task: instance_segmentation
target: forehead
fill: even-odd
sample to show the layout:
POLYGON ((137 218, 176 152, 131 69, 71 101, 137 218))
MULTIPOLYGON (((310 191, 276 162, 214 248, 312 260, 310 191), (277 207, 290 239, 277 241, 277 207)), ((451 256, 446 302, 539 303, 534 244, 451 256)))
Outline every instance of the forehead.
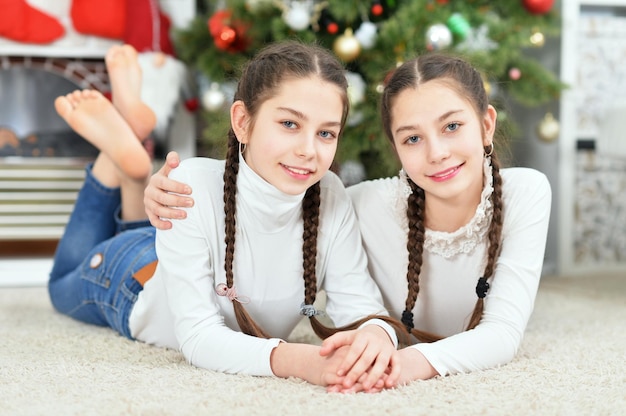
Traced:
POLYGON ((324 80, 318 76, 315 75, 303 78, 290 77, 283 79, 274 95, 267 100, 262 106, 271 107, 277 106, 296 109, 306 114, 312 112, 323 114, 327 117, 340 120, 342 116, 346 92, 342 88, 335 84, 324 80))
POLYGON ((473 109, 471 103, 463 96, 459 92, 459 88, 457 88, 453 81, 444 79, 438 79, 425 82, 417 87, 407 88, 400 92, 392 104, 391 110, 393 115, 394 122, 409 118, 420 116, 429 116, 437 117, 442 114, 453 109, 458 110, 473 109))
POLYGON ((445 100, 454 102, 463 101, 468 104, 470 104, 465 97, 460 94, 460 90, 455 81, 443 78, 445 79, 437 79, 428 81, 413 88, 408 88, 402 91, 398 96, 398 98, 402 97, 403 101, 410 100, 417 104, 432 102, 434 100, 445 100))

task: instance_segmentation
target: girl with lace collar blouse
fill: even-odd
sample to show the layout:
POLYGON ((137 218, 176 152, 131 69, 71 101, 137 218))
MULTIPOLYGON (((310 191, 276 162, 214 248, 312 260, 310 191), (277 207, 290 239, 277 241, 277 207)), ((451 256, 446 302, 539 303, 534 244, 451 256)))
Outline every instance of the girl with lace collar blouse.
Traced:
MULTIPOLYGON (((421 56, 404 63, 395 70, 384 89, 381 106, 383 128, 403 167, 397 177, 367 181, 347 188, 358 217, 369 269, 381 289, 386 306, 411 332, 415 343, 399 350, 401 370, 400 383, 490 368, 510 362, 517 352, 534 305, 542 268, 551 206, 551 188, 544 174, 528 168, 501 168, 495 147, 496 110, 489 102, 480 73, 467 62, 455 57, 434 53, 421 56)), ((153 224, 168 227, 169 223, 155 217, 180 218, 180 212, 156 204, 157 199, 170 206, 182 204, 183 199, 162 196, 162 190, 181 191, 181 185, 174 183, 165 176, 177 163, 176 155, 170 155, 167 165, 152 178, 145 194, 153 224)), ((339 392, 346 386, 335 386, 339 392)))

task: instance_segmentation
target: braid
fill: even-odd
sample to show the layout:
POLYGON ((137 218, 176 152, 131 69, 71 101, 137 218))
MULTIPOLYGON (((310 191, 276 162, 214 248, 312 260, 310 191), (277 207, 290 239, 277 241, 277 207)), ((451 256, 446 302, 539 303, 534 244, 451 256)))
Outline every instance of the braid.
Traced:
POLYGON ((424 217, 425 203, 425 195, 423 189, 419 188, 410 178, 406 178, 412 190, 412 192, 408 199, 407 217, 409 230, 407 241, 408 258, 409 262, 407 271, 408 293, 405 305, 405 310, 402 315, 402 322, 408 331, 418 339, 423 342, 432 342, 441 339, 439 336, 414 328, 413 315, 412 310, 414 309, 419 290, 419 277, 423 260, 423 248, 425 237, 424 217))
POLYGON ((410 332, 414 327, 412 310, 414 309, 419 289, 419 276, 421 271, 424 237, 425 232, 423 223, 424 211, 424 191, 420 188, 411 180, 407 179, 412 191, 408 199, 407 215, 409 232, 407 240, 408 262, 407 278, 408 286, 408 293, 403 314, 402 321, 410 332))
MULTIPOLYGON (((239 143, 236 138, 232 128, 229 132, 229 140, 226 158, 224 176, 224 197, 225 229, 225 240, 226 246, 225 261, 226 283, 228 288, 233 288, 233 265, 235 244, 236 228, 236 208, 237 178, 239 167, 239 143)), ((234 300, 232 303, 238 324, 243 332, 249 335, 265 338, 270 338, 263 330, 251 317, 247 312, 241 302, 234 300)))
MULTIPOLYGON (((307 190, 303 202, 302 210, 303 224, 303 257, 305 296, 305 305, 313 305, 315 301, 317 292, 316 267, 317 245, 317 240, 319 221, 320 191, 320 184, 318 183, 307 190)), ((393 318, 386 316, 371 315, 352 323, 339 328, 332 327, 328 327, 321 323, 315 315, 311 315, 308 319, 313 330, 320 338, 324 339, 338 332, 357 328, 367 321, 373 319, 380 319, 391 325, 395 330, 400 341, 407 344, 409 340, 408 335, 402 324, 393 318)))
POLYGON ((302 247, 303 259, 303 269, 305 304, 311 305, 315 302, 317 290, 316 269, 317 247, 317 241, 319 218, 320 190, 319 182, 307 189, 302 205, 303 231, 303 243, 302 247))
POLYGON ((236 205, 237 183, 237 177, 239 168, 238 149, 238 142, 231 131, 229 134, 229 141, 225 163, 224 180, 224 194, 225 232, 225 240, 226 246, 225 261, 226 283, 229 289, 233 284, 233 268, 234 250, 236 223, 236 205))
MULTIPOLYGON (((491 160, 493 183, 493 192, 491 196, 491 200, 493 208, 493 212, 488 234, 489 241, 487 262, 484 273, 484 279, 488 278, 493 275, 496 261, 500 251, 500 246, 503 221, 502 179, 500 173, 500 163, 494 152, 491 156, 491 160)), ((484 298, 479 296, 468 325, 467 329, 473 329, 478 325, 482 317, 484 305, 484 298)))

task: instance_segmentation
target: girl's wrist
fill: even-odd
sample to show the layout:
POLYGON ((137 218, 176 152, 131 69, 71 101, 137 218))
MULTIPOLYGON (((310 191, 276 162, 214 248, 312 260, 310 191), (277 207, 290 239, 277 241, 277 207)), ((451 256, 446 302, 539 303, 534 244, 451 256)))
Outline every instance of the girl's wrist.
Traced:
POLYGON ((406 383, 414 380, 423 379, 423 380, 433 378, 439 374, 426 358, 418 349, 411 347, 407 347, 399 351, 401 357, 402 369, 402 375, 400 381, 402 383, 406 383))

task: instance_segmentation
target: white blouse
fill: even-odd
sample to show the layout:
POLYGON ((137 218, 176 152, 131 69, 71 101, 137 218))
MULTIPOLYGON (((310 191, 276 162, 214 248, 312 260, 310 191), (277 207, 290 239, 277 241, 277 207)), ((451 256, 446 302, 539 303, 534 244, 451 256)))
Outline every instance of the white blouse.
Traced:
MULTIPOLYGON (((413 312, 415 328, 448 337, 433 343, 421 343, 415 345, 441 375, 480 370, 509 362, 516 354, 532 311, 543 264, 551 204, 551 190, 547 178, 540 172, 526 168, 502 169, 504 216, 501 253, 497 261, 493 278, 489 279, 490 288, 485 299, 484 313, 480 324, 470 332, 465 330, 477 299, 475 288, 478 280, 483 274, 486 261, 487 233, 493 208, 488 198, 493 191, 489 166, 485 167, 486 182, 477 211, 469 223, 451 233, 426 230, 422 267, 419 282, 420 289, 413 312)), ((408 224, 406 216, 407 196, 406 183, 395 177, 364 182, 347 188, 356 210, 369 263, 369 269, 382 291, 385 304, 392 315, 400 319, 408 292, 406 276, 408 264, 407 241, 408 224)))
MULTIPOLYGON (((223 186, 224 162, 205 158, 193 158, 184 161, 170 174, 171 178, 190 185, 193 189, 194 207, 186 209, 188 219, 175 221, 171 230, 157 231, 156 248, 159 262, 155 273, 140 293, 129 320, 132 336, 141 341, 180 350, 191 364, 216 371, 257 375, 271 375, 270 354, 282 339, 286 338, 302 318, 300 312, 304 297, 302 254, 302 200, 305 195, 286 195, 259 177, 241 158, 237 184, 237 214, 234 271, 234 285, 238 298, 256 322, 274 338, 267 340, 240 333, 230 298, 216 294, 222 284, 226 282, 224 267, 225 245, 223 186)), ((384 308, 381 294, 369 273, 356 218, 349 198, 339 178, 330 172, 321 179, 320 225, 318 234, 317 287, 326 292, 326 312, 336 326, 352 323, 370 314, 388 315, 384 308)), ((381 325, 397 344, 396 334, 389 325, 378 319, 367 322, 381 325)))

